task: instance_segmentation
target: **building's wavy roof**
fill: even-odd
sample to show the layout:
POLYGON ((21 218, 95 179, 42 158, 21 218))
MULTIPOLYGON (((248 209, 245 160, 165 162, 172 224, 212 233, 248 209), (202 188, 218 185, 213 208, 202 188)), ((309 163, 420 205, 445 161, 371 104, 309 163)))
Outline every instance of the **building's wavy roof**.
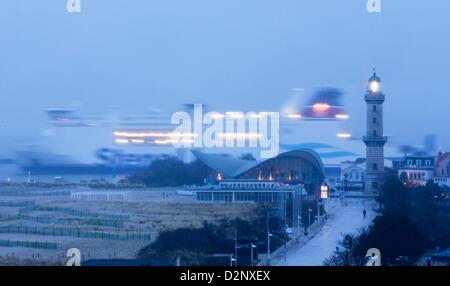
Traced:
POLYGON ((278 156, 261 161, 251 161, 238 159, 217 154, 209 154, 196 150, 192 150, 193 155, 202 162, 209 167, 222 175, 226 178, 235 178, 250 170, 259 166, 273 159, 281 158, 293 156, 297 156, 311 162, 311 164, 317 168, 321 177, 325 178, 324 165, 319 155, 314 151, 310 149, 298 149, 279 154, 278 156))

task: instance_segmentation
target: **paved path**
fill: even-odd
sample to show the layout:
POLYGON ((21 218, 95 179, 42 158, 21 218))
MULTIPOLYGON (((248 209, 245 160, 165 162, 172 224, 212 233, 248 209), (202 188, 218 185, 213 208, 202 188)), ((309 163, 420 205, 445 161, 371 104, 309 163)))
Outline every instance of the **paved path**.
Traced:
POLYGON ((340 206, 335 206, 330 209, 330 218, 323 227, 320 232, 316 234, 313 238, 304 245, 300 247, 293 247, 284 258, 277 261, 273 261, 271 265, 304 266, 319 266, 323 265, 324 260, 330 257, 334 252, 339 241, 342 240, 342 234, 355 233, 361 228, 369 225, 375 216, 372 209, 376 206, 373 201, 366 201, 355 199, 347 201, 348 205, 340 206), (363 212, 364 208, 367 212, 365 220, 363 217, 363 212))

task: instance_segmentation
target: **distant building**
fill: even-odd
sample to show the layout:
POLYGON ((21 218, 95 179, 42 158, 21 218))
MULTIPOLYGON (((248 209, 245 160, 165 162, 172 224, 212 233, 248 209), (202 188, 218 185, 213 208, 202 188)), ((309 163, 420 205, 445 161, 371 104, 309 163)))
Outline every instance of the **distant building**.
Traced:
MULTIPOLYGON (((365 188, 365 184, 366 180, 365 178, 367 166, 366 165, 366 158, 358 158, 354 161, 345 161, 341 163, 341 172, 340 179, 337 185, 338 189, 348 191, 363 191, 365 188)), ((383 163, 385 175, 389 172, 394 162, 390 159, 385 158, 383 163)))
POLYGON ((439 153, 439 154, 436 159, 434 170, 434 182, 440 186, 443 187, 450 187, 450 152, 445 152, 447 153, 439 153))
POLYGON ((383 104, 386 96, 381 91, 381 85, 380 87, 381 80, 374 71, 373 75, 369 80, 368 90, 365 96, 365 100, 367 105, 367 134, 362 138, 366 146, 366 171, 364 189, 366 193, 375 193, 379 191, 385 174, 384 169, 384 146, 387 141, 387 137, 383 136, 383 104))
POLYGON ((366 160, 359 159, 353 162, 347 161, 342 163, 341 166, 342 171, 340 180, 339 185, 339 190, 352 191, 357 191, 364 190, 364 186, 366 170, 366 160))
POLYGON ((396 166, 398 170, 398 175, 401 181, 405 182, 409 185, 425 185, 428 180, 433 180, 434 174, 434 169, 435 157, 427 155, 406 155, 402 160, 397 162, 396 166))

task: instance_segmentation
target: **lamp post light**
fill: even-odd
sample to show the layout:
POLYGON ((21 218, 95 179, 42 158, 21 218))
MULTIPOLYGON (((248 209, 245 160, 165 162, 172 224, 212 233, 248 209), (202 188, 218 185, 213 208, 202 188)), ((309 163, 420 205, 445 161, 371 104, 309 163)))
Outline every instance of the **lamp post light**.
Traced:
POLYGON ((230 254, 230 266, 233 266, 233 262, 237 261, 236 260, 233 256, 233 254, 230 254))

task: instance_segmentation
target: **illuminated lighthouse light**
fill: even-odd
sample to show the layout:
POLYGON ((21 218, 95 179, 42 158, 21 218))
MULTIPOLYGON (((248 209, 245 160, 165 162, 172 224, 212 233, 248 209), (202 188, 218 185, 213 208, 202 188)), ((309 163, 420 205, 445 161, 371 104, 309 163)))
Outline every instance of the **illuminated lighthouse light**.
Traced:
POLYGON ((377 81, 374 81, 370 82, 369 88, 372 93, 378 93, 380 90, 380 83, 377 81))

